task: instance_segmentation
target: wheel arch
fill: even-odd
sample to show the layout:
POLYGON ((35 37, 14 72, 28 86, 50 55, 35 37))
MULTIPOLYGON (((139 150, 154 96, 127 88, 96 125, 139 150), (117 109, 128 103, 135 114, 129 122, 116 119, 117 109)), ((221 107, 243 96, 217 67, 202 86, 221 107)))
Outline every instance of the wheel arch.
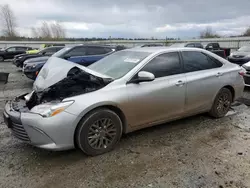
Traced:
POLYGON ((123 134, 127 132, 127 120, 125 114, 123 112, 117 105, 113 104, 102 104, 98 106, 96 106, 89 108, 88 109, 83 115, 82 113, 80 120, 78 122, 74 132, 74 144, 76 148, 78 147, 76 141, 76 136, 77 130, 82 120, 89 114, 96 110, 104 108, 108 109, 114 112, 118 115, 122 122, 122 132, 123 134))
POLYGON ((226 88, 229 89, 232 94, 233 102, 235 98, 235 91, 234 87, 230 85, 227 85, 222 88, 226 88))

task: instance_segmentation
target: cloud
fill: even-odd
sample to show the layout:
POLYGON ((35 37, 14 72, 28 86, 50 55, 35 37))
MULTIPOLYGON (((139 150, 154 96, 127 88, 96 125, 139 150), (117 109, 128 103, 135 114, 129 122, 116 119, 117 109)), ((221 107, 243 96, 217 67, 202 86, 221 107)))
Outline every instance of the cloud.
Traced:
POLYGON ((110 36, 131 37, 156 37, 160 38, 171 37, 181 37, 181 38, 198 36, 200 31, 208 26, 218 33, 223 35, 240 34, 245 30, 249 23, 250 14, 249 10, 250 0, 242 0, 239 2, 232 0, 201 0, 197 1, 177 0, 173 1, 169 0, 125 0, 84 0, 74 0, 70 1, 66 0, 13 0, 1 0, 0 4, 9 4, 16 16, 19 28, 19 32, 23 35, 30 35, 29 29, 34 26, 38 26, 43 21, 61 21, 67 30, 67 35, 73 37, 106 37, 110 36))

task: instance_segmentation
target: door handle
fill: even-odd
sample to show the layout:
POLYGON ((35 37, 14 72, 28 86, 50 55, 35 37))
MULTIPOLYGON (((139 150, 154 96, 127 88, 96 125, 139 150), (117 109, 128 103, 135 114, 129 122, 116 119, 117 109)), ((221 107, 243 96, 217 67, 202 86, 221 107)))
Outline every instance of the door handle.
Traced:
POLYGON ((216 74, 216 77, 219 77, 223 75, 223 73, 219 72, 216 74))
POLYGON ((184 82, 181 80, 180 80, 174 85, 178 86, 182 86, 186 83, 184 82))

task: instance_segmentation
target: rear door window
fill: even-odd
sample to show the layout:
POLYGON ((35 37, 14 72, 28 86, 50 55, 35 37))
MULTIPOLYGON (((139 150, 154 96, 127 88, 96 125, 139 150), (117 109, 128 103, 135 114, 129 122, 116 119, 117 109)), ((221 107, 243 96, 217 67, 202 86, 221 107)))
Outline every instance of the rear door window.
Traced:
POLYGON ((16 47, 16 51, 26 51, 27 49, 27 47, 16 47))
POLYGON ((195 45, 193 44, 187 44, 186 47, 195 47, 195 45))
POLYGON ((223 65, 223 64, 214 58, 208 55, 201 52, 191 51, 183 51, 182 54, 184 65, 184 71, 187 72, 192 72, 204 70, 209 69, 217 68, 223 65))
POLYGON ((87 51, 87 55, 99 55, 106 54, 106 52, 105 48, 101 47, 88 47, 87 51))
POLYGON ((81 47, 76 47, 69 51, 66 55, 71 56, 85 56, 87 54, 87 50, 85 46, 84 48, 83 46, 81 47))
POLYGON ((199 48, 203 48, 203 47, 200 43, 196 43, 195 46, 195 47, 199 48))

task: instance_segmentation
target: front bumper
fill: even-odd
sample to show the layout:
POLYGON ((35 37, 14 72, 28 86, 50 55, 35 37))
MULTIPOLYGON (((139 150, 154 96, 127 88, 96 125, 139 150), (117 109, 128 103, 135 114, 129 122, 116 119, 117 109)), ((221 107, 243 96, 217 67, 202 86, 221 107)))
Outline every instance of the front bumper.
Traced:
POLYGON ((229 62, 234 63, 240 65, 242 65, 250 61, 250 57, 248 58, 249 57, 240 58, 236 58, 229 56, 228 59, 229 62))
POLYGON ((4 113, 3 112, 5 122, 10 129, 15 137, 25 142, 40 148, 51 150, 65 150, 74 148, 74 133, 77 125, 80 119, 76 116, 66 112, 62 112, 55 116, 48 118, 44 118, 38 114, 30 113, 26 108, 23 113, 16 110, 17 106, 23 106, 24 102, 20 100, 17 104, 12 101, 7 102, 5 106, 4 113))

